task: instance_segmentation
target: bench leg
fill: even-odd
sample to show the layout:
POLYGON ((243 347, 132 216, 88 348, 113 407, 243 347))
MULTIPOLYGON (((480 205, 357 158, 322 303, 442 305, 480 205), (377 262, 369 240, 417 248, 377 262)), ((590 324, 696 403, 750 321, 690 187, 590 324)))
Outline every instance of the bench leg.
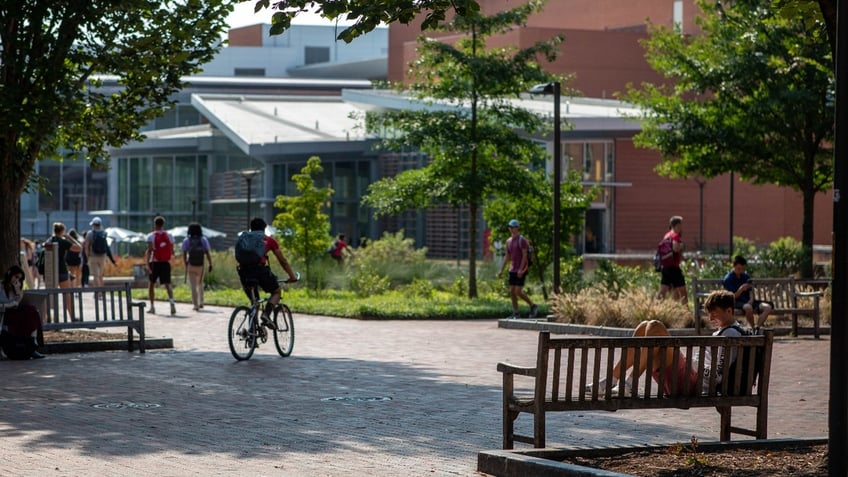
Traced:
POLYGON ((732 418, 731 407, 718 407, 716 408, 720 415, 720 441, 726 442, 731 440, 731 424, 732 418))
POLYGON ((756 439, 767 439, 767 403, 763 403, 757 408, 756 429, 756 439))
POLYGON ((509 450, 514 448, 514 421, 517 419, 519 412, 510 412, 505 407, 503 418, 503 449, 509 450))
POLYGON ((546 431, 545 426, 545 414, 544 410, 536 409, 534 416, 534 448, 545 448, 545 435, 546 431))

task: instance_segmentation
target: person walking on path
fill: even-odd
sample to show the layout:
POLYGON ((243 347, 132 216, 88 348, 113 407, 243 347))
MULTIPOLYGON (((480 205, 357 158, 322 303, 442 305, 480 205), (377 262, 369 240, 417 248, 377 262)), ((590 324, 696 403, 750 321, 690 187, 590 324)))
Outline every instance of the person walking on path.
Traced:
POLYGON ((338 265, 342 265, 344 261, 344 257, 346 253, 350 255, 353 253, 350 247, 345 240, 346 237, 345 234, 339 234, 334 242, 331 247, 330 255, 336 261, 338 265))
MULTIPOLYGON (((64 258, 68 252, 80 253, 82 249, 81 244, 65 233, 65 225, 61 222, 55 222, 53 225, 53 235, 50 239, 58 249, 58 284, 59 288, 71 288, 73 284, 67 263, 64 258)), ((76 321, 74 314, 74 310, 71 303, 71 295, 67 293, 64 297, 66 310, 72 321, 76 321)))
POLYGON ((94 217, 90 223, 91 229, 86 236, 84 244, 84 253, 87 260, 92 287, 102 287, 104 284, 104 270, 107 257, 114 266, 116 263, 111 253, 107 238, 107 234, 102 228, 102 220, 98 217, 94 217))
POLYGON ((63 260, 67 266, 71 282, 71 287, 80 287, 82 284, 82 239, 75 229, 69 229, 67 236, 80 244, 80 250, 74 250, 72 249, 65 253, 63 260))
POLYGON ((684 275, 680 267, 683 255, 682 228, 683 219, 679 216, 672 216, 669 221, 669 229, 660 243, 659 250, 661 270, 661 286, 658 294, 659 298, 665 298, 671 291, 672 298, 681 302, 684 306, 688 305, 688 297, 684 275))
POLYGON ((144 255, 144 261, 147 266, 149 283, 148 294, 150 305, 150 313, 155 315, 155 288, 157 280, 165 287, 169 299, 171 316, 176 314, 176 309, 171 282, 171 266, 170 261, 173 255, 174 245, 174 239, 164 228, 165 220, 161 215, 154 218, 154 230, 147 237, 147 248, 144 255))
POLYGON ((208 270, 211 274, 213 268, 208 239, 202 235, 202 226, 197 223, 193 223, 188 226, 187 233, 188 236, 182 242, 181 248, 190 286, 193 309, 195 312, 204 307, 204 285, 203 281, 204 269, 204 265, 208 262, 208 270))
POLYGON ((519 309, 518 298, 524 300, 530 307, 530 311, 529 318, 535 318, 538 314, 538 307, 523 290, 524 285, 529 266, 528 256, 529 250, 529 242, 519 232, 519 223, 515 218, 509 221, 508 225, 511 236, 506 243, 506 252, 498 277, 501 278, 508 262, 510 263, 509 276, 508 280, 513 312, 509 318, 514 319, 519 318, 519 309))

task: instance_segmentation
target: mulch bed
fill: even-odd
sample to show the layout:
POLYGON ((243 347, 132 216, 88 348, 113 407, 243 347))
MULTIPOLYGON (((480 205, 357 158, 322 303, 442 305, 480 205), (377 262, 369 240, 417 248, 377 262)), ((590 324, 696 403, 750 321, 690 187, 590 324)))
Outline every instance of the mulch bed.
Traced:
POLYGON ((127 341, 127 333, 113 333, 88 330, 49 330, 44 332, 44 343, 51 343, 77 342, 96 341, 120 340, 127 341))
POLYGON ((685 476, 704 477, 821 477, 828 475, 827 462, 827 444, 813 445, 803 444, 779 449, 735 449, 718 452, 702 452, 698 450, 695 443, 695 447, 682 445, 666 451, 640 451, 612 457, 577 457, 565 460, 566 463, 579 465, 642 477, 681 477, 685 476))

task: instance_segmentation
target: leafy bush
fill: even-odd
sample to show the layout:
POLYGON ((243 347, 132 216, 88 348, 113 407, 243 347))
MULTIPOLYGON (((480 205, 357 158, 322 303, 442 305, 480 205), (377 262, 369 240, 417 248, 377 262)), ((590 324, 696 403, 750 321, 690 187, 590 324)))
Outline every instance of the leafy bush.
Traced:
POLYGON ((791 237, 783 237, 769 244, 767 248, 761 251, 760 256, 758 275, 764 277, 787 277, 798 272, 803 255, 803 251, 801 242, 791 237))

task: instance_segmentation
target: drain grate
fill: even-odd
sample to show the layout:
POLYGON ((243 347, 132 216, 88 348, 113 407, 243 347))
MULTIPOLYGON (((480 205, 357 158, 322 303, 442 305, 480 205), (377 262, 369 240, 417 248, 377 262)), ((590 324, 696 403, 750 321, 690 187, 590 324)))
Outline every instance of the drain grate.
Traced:
POLYGON ((153 409, 162 407, 162 405, 157 403, 145 403, 123 402, 116 402, 114 403, 101 403, 93 404, 92 407, 98 409, 153 409))
POLYGON ((328 402, 346 402, 350 403, 367 402, 372 402, 391 401, 393 398, 386 396, 338 396, 336 397, 330 397, 322 398, 321 401, 328 402))

